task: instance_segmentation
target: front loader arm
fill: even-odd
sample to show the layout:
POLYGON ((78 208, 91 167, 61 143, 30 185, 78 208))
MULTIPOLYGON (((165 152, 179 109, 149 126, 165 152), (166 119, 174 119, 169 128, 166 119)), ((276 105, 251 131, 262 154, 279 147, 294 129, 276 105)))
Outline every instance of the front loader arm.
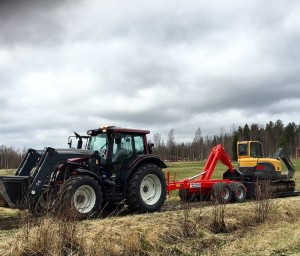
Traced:
POLYGON ((44 152, 40 159, 36 168, 32 176, 32 181, 29 187, 30 203, 34 203, 38 199, 42 192, 42 189, 46 182, 49 181, 51 174, 57 169, 59 165, 66 163, 68 159, 82 157, 88 157, 92 155, 93 151, 82 150, 70 149, 63 149, 63 150, 51 148, 52 147, 47 147, 44 152))
POLYGON ((25 155, 22 159, 20 164, 15 174, 17 176, 29 176, 32 169, 37 163, 40 156, 40 153, 36 150, 29 148, 31 149, 28 149, 25 155))
POLYGON ((22 165, 26 167, 17 171, 15 176, 0 176, 0 207, 4 207, 24 209, 33 205, 38 201, 43 191, 44 186, 49 182, 51 175, 57 168, 61 164, 67 163, 68 159, 90 157, 94 151, 70 149, 55 149, 48 146, 39 157, 38 163, 33 166, 34 158, 30 157, 28 159, 32 158, 26 165, 26 159, 22 165))

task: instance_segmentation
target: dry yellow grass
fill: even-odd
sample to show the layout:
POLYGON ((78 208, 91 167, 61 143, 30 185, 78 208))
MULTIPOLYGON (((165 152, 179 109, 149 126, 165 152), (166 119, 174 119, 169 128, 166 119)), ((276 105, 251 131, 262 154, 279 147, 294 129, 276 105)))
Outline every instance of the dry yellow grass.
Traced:
POLYGON ((213 219, 213 206, 209 205, 202 207, 199 203, 197 208, 187 209, 185 204, 182 205, 183 210, 170 211, 158 213, 138 215, 129 215, 121 217, 111 217, 104 219, 89 220, 78 222, 67 222, 50 218, 41 218, 35 222, 28 222, 24 219, 24 226, 13 235, 2 237, 0 255, 114 255, 226 255, 300 255, 300 221, 299 210, 300 196, 291 198, 277 199, 271 199, 271 210, 265 223, 260 224, 255 221, 254 202, 246 202, 242 204, 231 204, 225 206, 225 218, 226 232, 215 234, 212 230, 211 226, 213 219))
MULTIPOLYGON (((194 207, 188 210, 187 204, 178 202, 178 197, 174 195, 166 202, 166 208, 175 208, 179 210, 149 214, 137 215, 129 215, 121 217, 111 217, 103 219, 89 220, 78 222, 65 222, 47 217, 32 221, 25 212, 0 208, 0 255, 118 255, 202 255, 206 256, 219 255, 300 255, 300 197, 295 197, 270 200, 271 204, 267 220, 261 224, 256 222, 255 209, 255 202, 247 202, 240 204, 231 204, 225 206, 225 233, 214 233, 212 228, 214 207, 206 203, 190 203, 194 207)), ((193 176, 180 166, 177 177, 193 176)), ((296 181, 298 189, 300 183, 296 181)), ((188 165, 187 170, 191 169, 188 165)))

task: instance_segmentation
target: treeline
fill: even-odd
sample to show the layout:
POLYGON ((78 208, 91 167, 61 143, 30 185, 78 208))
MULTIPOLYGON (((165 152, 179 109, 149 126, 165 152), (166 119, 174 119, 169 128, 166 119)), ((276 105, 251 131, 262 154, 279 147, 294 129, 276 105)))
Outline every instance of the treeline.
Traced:
POLYGON ((16 149, 13 147, 9 147, 2 145, 0 147, 0 169, 13 169, 18 167, 24 153, 26 153, 26 149, 20 150, 21 149, 16 149))
MULTIPOLYGON (((236 159, 236 142, 239 140, 259 140, 263 145, 265 157, 272 157, 278 147, 284 147, 291 158, 295 158, 297 153, 297 148, 300 143, 300 124, 296 125, 294 122, 289 123, 285 126, 281 120, 277 120, 275 123, 271 121, 265 125, 253 124, 249 125, 247 124, 243 127, 239 126, 237 129, 233 128, 231 132, 224 132, 222 128, 219 135, 209 136, 202 136, 201 129, 200 127, 195 131, 193 139, 189 142, 183 142, 177 143, 175 137, 175 130, 171 129, 168 134, 166 140, 158 133, 154 134, 152 143, 154 143, 153 153, 160 156, 162 160, 175 161, 196 161, 203 160, 207 158, 212 148, 218 144, 222 144, 229 156, 234 160, 236 159)), ((0 169, 12 169, 17 168, 23 156, 26 152, 26 149, 17 149, 13 147, 9 147, 2 145, 0 148, 0 169)))
POLYGON ((278 147, 284 147, 291 158, 295 158, 297 154, 297 148, 300 143, 300 125, 296 125, 294 122, 289 123, 285 126, 281 120, 274 122, 271 121, 265 125, 260 125, 254 123, 250 125, 246 124, 242 128, 240 125, 237 129, 233 129, 229 133, 221 131, 219 135, 209 136, 202 136, 200 126, 195 132, 193 140, 189 142, 185 142, 177 143, 175 139, 175 130, 171 128, 165 141, 159 133, 154 134, 153 138, 154 148, 154 153, 160 156, 163 160, 174 161, 196 161, 203 160, 207 158, 212 148, 218 144, 222 144, 229 156, 234 160, 236 160, 236 145, 237 141, 248 140, 256 140, 262 142, 265 157, 272 157, 278 147))

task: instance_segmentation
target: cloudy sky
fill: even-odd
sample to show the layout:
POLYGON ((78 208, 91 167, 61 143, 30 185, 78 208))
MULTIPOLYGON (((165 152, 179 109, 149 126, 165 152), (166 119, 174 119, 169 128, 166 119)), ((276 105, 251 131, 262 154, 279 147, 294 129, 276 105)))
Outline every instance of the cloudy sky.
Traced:
POLYGON ((199 0, 68 0, 32 0, 8 1, 0 0, 0 145, 40 148, 45 146, 66 147, 67 136, 76 131, 83 134, 89 129, 105 124, 127 127, 149 129, 151 134, 160 133, 165 140, 170 129, 174 129, 175 141, 191 141, 199 126, 203 136, 230 132, 234 127, 255 123, 264 125, 270 121, 282 120, 284 124, 291 122, 300 123, 300 1, 262 0, 237 1, 199 0))

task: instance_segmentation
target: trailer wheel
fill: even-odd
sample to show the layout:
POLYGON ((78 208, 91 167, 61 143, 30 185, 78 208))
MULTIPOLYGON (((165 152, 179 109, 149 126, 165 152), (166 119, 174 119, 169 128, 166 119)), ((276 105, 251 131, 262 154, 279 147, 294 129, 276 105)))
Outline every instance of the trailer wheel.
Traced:
POLYGON ((67 215, 64 217, 69 217, 77 219, 83 219, 92 216, 100 211, 102 202, 102 193, 100 185, 98 184, 96 180, 89 176, 78 175, 80 176, 75 176, 66 181, 61 190, 60 195, 60 203, 59 207, 61 208, 59 212, 67 215))
POLYGON ((229 185, 232 192, 232 201, 235 202, 239 203, 243 202, 246 198, 246 189, 244 185, 242 183, 238 182, 233 182, 229 185))
POLYGON ((197 193, 196 196, 195 200, 198 200, 200 202, 208 201, 210 200, 210 196, 211 196, 209 192, 209 194, 205 194, 201 192, 202 193, 197 193))
POLYGON ((195 201, 196 197, 196 194, 194 193, 189 194, 187 189, 180 189, 178 193, 178 194, 180 198, 183 202, 191 202, 195 201))
POLYGON ((212 196, 214 200, 220 203, 225 204, 231 201, 232 196, 232 192, 228 184, 223 182, 216 182, 212 187, 212 196))
POLYGON ((152 212, 160 210, 166 198, 167 191, 165 178, 163 173, 160 168, 156 165, 152 164, 145 164, 140 167, 130 176, 128 184, 127 197, 127 202, 131 210, 135 212, 152 212))

